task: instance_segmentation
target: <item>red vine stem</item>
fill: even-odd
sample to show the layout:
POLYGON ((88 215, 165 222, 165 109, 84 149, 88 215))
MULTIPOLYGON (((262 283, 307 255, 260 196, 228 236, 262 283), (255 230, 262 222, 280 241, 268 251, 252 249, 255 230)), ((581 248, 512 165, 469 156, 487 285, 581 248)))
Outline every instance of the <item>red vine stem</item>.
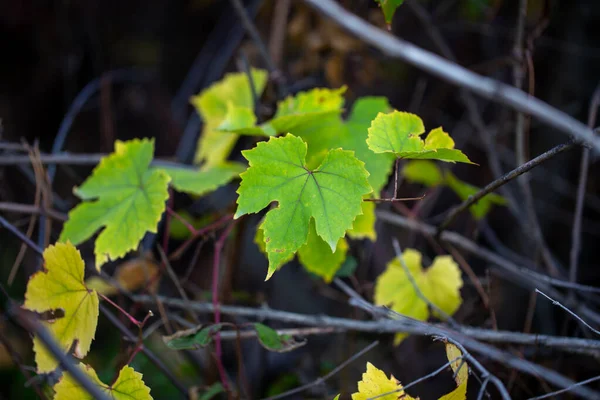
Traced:
MULTIPOLYGON (((213 273, 212 278, 212 302, 214 309, 215 324, 220 323, 221 317, 219 305, 219 292, 218 288, 219 280, 219 276, 220 256, 226 240, 235 224, 235 220, 227 226, 219 238, 215 243, 214 248, 213 273)), ((223 387, 228 392, 229 388, 225 371, 222 361, 222 350, 220 334, 216 333, 214 337, 215 341, 215 355, 217 367, 223 387)))

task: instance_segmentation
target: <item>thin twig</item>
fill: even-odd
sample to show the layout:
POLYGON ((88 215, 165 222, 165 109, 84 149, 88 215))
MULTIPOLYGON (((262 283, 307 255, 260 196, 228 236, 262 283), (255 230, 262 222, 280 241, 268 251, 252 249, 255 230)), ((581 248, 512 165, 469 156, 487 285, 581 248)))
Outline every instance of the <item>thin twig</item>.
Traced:
POLYGON ((261 37, 259 32, 247 13, 242 4, 241 0, 230 0, 237 15, 240 19, 246 31, 257 48, 265 63, 271 77, 277 84, 278 94, 281 99, 287 95, 287 90, 284 83, 284 77, 280 70, 278 70, 270 55, 264 42, 261 37))
MULTIPOLYGON (((569 273, 569 278, 571 282, 576 282, 578 273, 578 261, 581 244, 581 231, 584 202, 588 176, 589 162, 590 156, 589 149, 583 147, 580 165, 579 179, 577 188, 576 203, 572 228, 572 237, 570 254, 569 273)), ((588 125, 591 129, 596 123, 597 112, 600 102, 600 85, 598 85, 595 90, 590 104, 588 116, 588 125)))
MULTIPOLYGON (((259 321, 268 319, 307 326, 336 328, 341 330, 380 333, 405 333, 421 335, 428 335, 429 327, 438 328, 444 328, 445 324, 428 324, 410 319, 393 320, 363 321, 319 315, 309 315, 276 310, 268 308, 257 308, 237 306, 219 305, 220 313, 226 315, 253 318, 259 321)), ((577 353, 584 352, 588 354, 597 355, 600 351, 600 340, 596 340, 522 333, 516 332, 491 330, 464 326, 458 326, 455 330, 474 339, 495 343, 526 345, 538 347, 545 347, 577 353)), ((209 302, 202 302, 192 301, 187 303, 180 299, 158 296, 159 300, 167 306, 183 310, 189 307, 197 313, 210 314, 214 312, 214 306, 209 302)), ((132 295, 131 300, 143 304, 153 304, 156 299, 147 295, 132 295)), ((378 310, 380 315, 388 315, 390 310, 371 305, 372 310, 378 310)))
POLYGON ((44 215, 56 220, 65 222, 68 218, 67 215, 51 209, 46 210, 43 205, 38 207, 34 205, 16 203, 8 202, 0 202, 0 210, 8 212, 27 214, 40 215, 44 215))
POLYGON ((475 194, 471 196, 458 206, 454 208, 440 225, 436 234, 438 236, 454 221, 457 216, 486 195, 492 192, 503 185, 511 181, 517 177, 529 171, 544 162, 567 150, 577 147, 574 142, 567 143, 558 145, 526 163, 521 165, 497 179, 493 181, 475 194))
POLYGON ((600 138, 596 137, 591 129, 565 113, 536 98, 530 96, 522 91, 493 79, 481 76, 465 68, 398 38, 370 24, 361 18, 349 12, 336 2, 332 0, 303 0, 309 6, 325 15, 350 32, 364 41, 379 49, 389 56, 399 58, 440 78, 449 82, 468 89, 481 96, 504 104, 522 112, 527 113, 591 146, 600 152, 600 138))
POLYGON ((568 308, 556 300, 547 295, 543 292, 538 289, 535 289, 535 292, 541 294, 549 300, 555 305, 561 308, 575 318, 593 332, 598 335, 600 335, 600 331, 599 331, 595 329, 579 316, 568 308))
POLYGON ((580 382, 578 382, 569 387, 540 396, 536 397, 529 398, 528 400, 539 400, 549 398, 563 393, 568 392, 573 390, 573 388, 589 384, 590 383, 600 380, 600 376, 597 376, 580 382))
POLYGON ((327 374, 322 377, 318 378, 314 381, 293 389, 280 394, 263 399, 264 400, 274 400, 290 396, 294 394, 299 393, 311 387, 320 385, 335 375, 340 371, 353 362, 368 352, 379 344, 379 341, 375 341, 343 362, 327 374))

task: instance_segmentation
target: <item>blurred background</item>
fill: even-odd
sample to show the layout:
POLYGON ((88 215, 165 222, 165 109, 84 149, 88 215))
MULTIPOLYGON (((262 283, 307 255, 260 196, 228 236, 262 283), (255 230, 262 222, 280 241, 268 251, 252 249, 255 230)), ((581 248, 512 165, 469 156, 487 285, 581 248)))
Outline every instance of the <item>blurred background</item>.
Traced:
MULTIPOLYGON (((246 62, 255 67, 266 67, 255 42, 249 38, 230 0, 157 1, 59 1, 7 0, 0 2, 0 143, 37 143, 42 153, 65 151, 76 153, 111 153, 115 140, 149 136, 156 139, 156 156, 191 163, 201 124, 188 99, 229 72, 242 70, 246 62), (57 133, 64 121, 72 123, 67 136, 57 142, 57 133)), ((452 172, 464 181, 481 187, 518 165, 515 155, 515 113, 506 107, 474 96, 476 112, 468 109, 459 89, 398 60, 389 58, 310 9, 301 1, 275 0, 247 0, 242 3, 261 36, 278 71, 260 102, 263 115, 273 114, 279 94, 273 81, 284 85, 288 94, 316 87, 348 86, 346 111, 359 96, 386 96, 394 108, 419 114, 428 129, 442 125, 479 167, 455 166, 452 172)), ((390 32, 418 46, 451 59, 478 73, 513 85, 515 65, 525 70, 523 89, 580 120, 587 121, 592 94, 600 81, 600 2, 596 0, 529 0, 525 22, 524 58, 514 51, 518 0, 409 0, 397 10, 390 32)), ((421 337, 410 337, 398 347, 392 347, 392 335, 336 334, 311 337, 307 346, 289 354, 266 353, 253 341, 244 341, 244 361, 254 399, 277 394, 323 375, 378 337, 383 342, 368 355, 371 362, 407 384, 444 364, 443 345, 421 337)), ((292 263, 265 283, 266 261, 252 240, 258 217, 245 219, 225 249, 227 268, 221 295, 225 303, 257 306, 266 303, 273 308, 303 313, 361 317, 341 294, 292 263)), ((580 337, 581 328, 546 302, 532 303, 530 293, 499 275, 489 274, 483 261, 467 258, 489 290, 490 306, 484 307, 471 281, 463 289, 464 303, 455 318, 463 324, 491 328, 580 337)), ((529 174, 535 213, 546 244, 556 265, 567 271, 581 151, 573 150, 549 161, 529 174)), ((525 195, 515 181, 499 193, 513 199, 516 208, 496 207, 485 220, 475 224, 466 214, 452 228, 512 260, 543 271, 544 255, 530 231, 518 223, 516 215, 527 218, 525 195)), ((404 247, 416 247, 433 258, 436 251, 423 237, 378 223, 378 242, 354 241, 349 248, 356 268, 351 279, 370 298, 374 281, 394 254, 389 238, 398 237, 404 247)), ((582 226, 582 245, 578 282, 595 286, 600 284, 597 243, 600 238, 600 164, 591 158, 582 226)), ((28 379, 10 357, 6 344, 21 354, 26 372, 34 365, 30 342, 24 332, 2 319, 0 329, 7 342, 0 346, 0 398, 15 399, 37 398, 28 379)), ((40 267, 40 259, 6 231, 0 228, 0 280, 14 300, 22 300, 28 276, 40 267)), ((148 344, 186 386, 197 386, 199 393, 218 380, 212 359, 201 351, 188 355, 168 351, 157 334, 149 336, 148 344)), ((186 290, 197 300, 209 299, 213 242, 210 238, 202 249, 188 251, 172 266, 179 276, 186 276, 186 290)), ((111 380, 127 343, 102 316, 92 350, 87 360, 105 381, 111 380)), ((0 203, 34 204, 37 178, 27 163, 0 164, 0 203)), ((543 351, 523 355, 578 381, 600 374, 597 359, 543 351)), ((200 222, 232 208, 236 188, 233 183, 202 199, 175 196, 176 206, 200 222)), ((63 215, 78 202, 71 190, 88 176, 93 166, 59 166, 52 185, 52 207, 63 215)), ((331 398, 339 392, 352 393, 364 368, 364 360, 351 365, 326 384, 291 398, 331 398)), ((502 365, 491 363, 487 367, 509 387, 514 398, 525 398, 548 390, 543 381, 518 374, 502 365)), ((529 159, 567 140, 566 135, 527 119, 525 156, 529 159)), ((141 354, 133 361, 157 400, 180 396, 168 378, 141 354)), ((60 232, 59 223, 41 232, 29 215, 4 209, 1 214, 37 242, 53 243, 60 232)), ((417 218, 430 223, 440 223, 444 212, 461 200, 444 188, 420 207, 417 218)), ((347 9, 383 29, 387 29, 381 10, 373 0, 340 0, 347 9)), ((450 373, 413 388, 422 399, 434 399, 453 387, 450 373)), ((234 373, 237 363, 233 344, 225 344, 225 364, 234 373)), ((422 195, 422 187, 405 182, 399 191, 402 196, 422 195)), ((175 295, 175 288, 163 277, 159 293, 175 295)), ((143 316, 146 309, 120 298, 119 303, 143 316)), ((17 154, 15 148, 2 146, 0 157, 17 154)), ((81 247, 84 258, 94 257, 90 244, 81 247)), ((30 378, 50 383, 56 376, 30 378)), ((238 150, 233 157, 243 161, 238 150)))

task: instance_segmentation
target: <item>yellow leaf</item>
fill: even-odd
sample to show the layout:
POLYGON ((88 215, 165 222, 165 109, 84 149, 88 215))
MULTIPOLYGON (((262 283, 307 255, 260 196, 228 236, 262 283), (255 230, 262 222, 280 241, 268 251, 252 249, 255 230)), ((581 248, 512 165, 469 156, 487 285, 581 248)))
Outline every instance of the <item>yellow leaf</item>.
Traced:
POLYGON ((466 381, 461 384, 455 389, 451 392, 439 398, 439 400, 466 400, 467 383, 466 381))
POLYGON ((352 229, 347 232, 348 236, 354 239, 360 239, 367 238, 374 242, 376 240, 375 223, 375 202, 367 201, 363 201, 362 206, 362 214, 358 215, 354 221, 352 229))
MULTIPOLYGON (((127 365, 122 368, 116 381, 110 386, 103 383, 98 377, 94 369, 89 366, 80 363, 78 367, 104 392, 111 398, 117 400, 152 400, 150 393, 150 389, 145 385, 142 379, 142 375, 127 365)), ((83 388, 79 384, 69 373, 64 373, 59 382, 54 386, 55 396, 54 400, 70 400, 74 399, 83 400, 93 400, 93 397, 83 388)))
MULTIPOLYGON (((238 107, 243 107, 250 110, 254 110, 254 101, 250 81, 246 73, 232 73, 227 75, 220 81, 215 83, 198 95, 191 98, 191 102, 201 116, 204 124, 202 134, 199 141, 195 159, 196 163, 204 163, 208 166, 218 165, 227 159, 239 135, 217 130, 227 115, 228 104, 238 107)), ((251 69, 251 75, 257 96, 262 94, 267 82, 267 72, 263 70, 251 69)))
POLYGON ((353 394, 352 395, 352 400, 363 400, 382 395, 385 393, 393 392, 385 396, 378 397, 378 400, 396 400, 400 398, 404 400, 418 400, 407 394, 405 394, 399 381, 392 376, 388 379, 385 373, 368 362, 367 365, 367 370, 362 376, 362 380, 358 382, 358 392, 353 394))
MULTIPOLYGON (((435 258, 431 267, 426 270, 422 269, 421 258, 421 253, 413 249, 406 249, 403 254, 403 260, 415 283, 422 293, 429 301, 447 314, 451 315, 455 313, 462 303, 460 292, 463 283, 460 270, 457 265, 450 256, 439 256, 435 258)), ((419 320, 424 321, 428 319, 430 315, 428 305, 418 294, 399 259, 396 258, 388 263, 387 268, 377 279, 375 289, 374 300, 377 305, 389 306, 395 311, 403 315, 419 320)), ((406 334, 397 334, 395 344, 397 344, 406 337, 406 334)), ((441 318, 438 314, 434 312, 435 316, 441 318)))
POLYGON ((467 381, 469 372, 468 371, 468 364, 462 358, 457 360, 456 359, 462 356, 461 352, 453 343, 447 342, 445 346, 447 356, 448 360, 455 375, 456 384, 459 385, 467 381))
MULTIPOLYGON (((26 309, 40 313, 59 309, 64 311, 64 317, 51 321, 42 322, 58 342, 66 354, 70 350, 75 340, 77 341, 74 352, 77 357, 82 358, 87 354, 95 334, 99 312, 98 297, 95 291, 89 289, 84 283, 84 263, 79 252, 71 243, 67 242, 48 247, 43 254, 45 269, 33 275, 28 282, 24 305, 26 309)), ((59 365, 37 337, 34 337, 34 350, 38 373, 45 373, 53 370, 59 365)))

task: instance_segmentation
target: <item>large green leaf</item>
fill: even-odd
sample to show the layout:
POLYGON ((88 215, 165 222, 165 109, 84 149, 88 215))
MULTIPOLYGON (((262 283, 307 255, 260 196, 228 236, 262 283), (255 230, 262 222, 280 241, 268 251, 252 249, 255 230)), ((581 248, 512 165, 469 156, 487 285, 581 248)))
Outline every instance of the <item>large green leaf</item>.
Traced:
MULTIPOLYGON (((219 127, 227 116, 228 107, 239 107, 245 109, 247 119, 248 109, 253 115, 254 103, 251 83, 246 73, 232 73, 225 76, 221 81, 217 82, 196 96, 192 97, 191 102, 201 116, 204 124, 201 138, 198 142, 198 147, 195 159, 198 163, 203 162, 209 165, 219 164, 227 159, 239 135, 218 131, 219 127)), ((262 94, 267 82, 267 74, 265 70, 251 69, 252 82, 258 96, 262 94)))
POLYGON ((234 162, 226 162, 213 166, 208 166, 197 169, 190 169, 174 167, 165 167, 160 169, 171 177, 171 185, 178 191, 200 196, 210 192, 227 183, 240 174, 246 168, 243 164, 234 162))
POLYGON ((269 260, 269 269, 267 279, 307 241, 310 219, 314 217, 317 234, 335 251, 338 241, 352 225, 354 220, 361 212, 362 197, 372 191, 367 181, 368 173, 364 168, 364 163, 355 158, 352 152, 338 149, 329 152, 320 166, 313 170, 306 167, 307 145, 301 138, 289 134, 284 137, 272 138, 267 142, 259 143, 254 149, 242 152, 251 165, 241 176, 242 180, 239 190, 238 207, 235 219, 245 214, 259 212, 275 200, 280 204, 277 208, 269 211, 262 226, 269 260))
POLYGON ((422 120, 416 115, 404 112, 394 111, 388 114, 379 113, 372 122, 368 132, 367 144, 374 153, 393 153, 397 158, 414 159, 434 159, 447 162, 453 162, 472 163, 464 153, 454 148, 454 142, 450 136, 440 128, 433 129, 424 141, 419 137, 425 132, 422 120))
POLYGON ((153 157, 154 141, 147 139, 137 139, 126 142, 116 141, 114 153, 102 159, 91 175, 74 193, 84 201, 74 208, 69 214, 69 218, 62 230, 59 241, 64 242, 69 240, 76 245, 88 239, 101 228, 105 227, 98 236, 95 242, 96 267, 99 269, 105 262, 123 257, 128 252, 137 248, 140 241, 147 232, 156 232, 157 226, 165 207, 165 202, 168 197, 168 185, 170 178, 165 172, 148 168, 153 157))

